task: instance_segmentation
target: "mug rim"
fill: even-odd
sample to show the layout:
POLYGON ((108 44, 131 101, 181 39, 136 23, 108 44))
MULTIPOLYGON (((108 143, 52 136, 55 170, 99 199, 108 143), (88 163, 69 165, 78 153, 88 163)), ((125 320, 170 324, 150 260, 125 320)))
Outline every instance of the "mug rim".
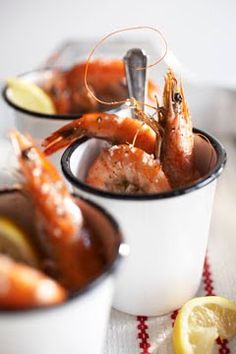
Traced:
MULTIPOLYGON (((98 287, 103 281, 116 271, 116 270, 124 256, 120 250, 122 245, 127 245, 124 240, 122 232, 118 223, 114 217, 104 208, 93 201, 81 196, 76 193, 72 193, 72 196, 83 201, 93 208, 94 208, 105 217, 105 218, 111 225, 115 232, 117 236, 117 251, 110 264, 107 264, 102 270, 100 274, 95 276, 91 278, 91 280, 80 289, 76 291, 66 299, 66 301, 61 303, 44 307, 38 307, 19 309, 0 309, 0 315, 9 315, 11 316, 24 314, 41 313, 57 309, 68 305, 72 302, 77 300, 81 296, 92 291, 93 289, 98 287)), ((8 188, 0 189, 0 196, 5 193, 10 193, 21 192, 20 188, 16 188, 8 188)))
POLYGON ((212 145, 217 155, 217 160, 216 164, 212 170, 205 176, 196 181, 196 182, 184 187, 177 188, 170 191, 158 193, 142 194, 136 194, 114 193, 98 189, 87 184, 79 180, 73 173, 71 169, 70 162, 71 157, 73 153, 79 146, 87 141, 92 138, 85 137, 78 140, 71 144, 63 153, 61 159, 61 167, 64 175, 67 180, 73 185, 81 191, 87 192, 87 193, 107 199, 111 199, 131 201, 143 201, 158 200, 175 197, 187 194, 196 190, 200 189, 204 187, 215 180, 222 172, 226 163, 227 155, 224 147, 216 138, 202 130, 193 127, 193 132, 202 136, 206 138, 212 145))
MULTIPOLYGON (((8 89, 9 89, 7 84, 5 84, 2 89, 2 96, 5 102, 12 108, 33 118, 38 118, 58 120, 66 120, 70 121, 80 117, 87 113, 83 113, 63 114, 52 114, 42 113, 30 110, 20 106, 16 104, 8 97, 8 92, 7 94, 8 89)), ((52 72, 56 69, 54 69, 50 67, 46 67, 46 68, 27 71, 23 73, 16 76, 18 78, 24 77, 31 74, 38 73, 48 72, 52 72)), ((118 105, 113 108, 109 109, 105 109, 107 113, 115 113, 127 107, 128 108, 129 107, 125 105, 125 103, 118 105)), ((90 112, 93 113, 95 112, 90 112)))

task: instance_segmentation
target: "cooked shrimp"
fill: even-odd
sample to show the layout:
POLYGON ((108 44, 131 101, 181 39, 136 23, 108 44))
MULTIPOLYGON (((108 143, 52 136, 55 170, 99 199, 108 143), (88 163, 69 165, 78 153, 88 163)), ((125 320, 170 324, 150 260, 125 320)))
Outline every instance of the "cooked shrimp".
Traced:
MULTIPOLYGON (((84 85, 84 79, 86 64, 86 62, 82 62, 75 65, 67 71, 61 71, 55 70, 49 80, 45 81, 42 88, 51 96, 58 114, 73 114, 94 112, 99 111, 103 111, 109 107, 101 104, 89 94, 84 85)), ((125 77, 125 73, 123 61, 118 59, 110 60, 103 60, 99 59, 92 61, 89 65, 87 80, 88 84, 94 95, 107 102, 125 100, 128 96, 128 92, 125 77)), ((158 89, 153 82, 149 81, 148 84, 148 92, 150 100, 154 100, 154 96, 158 91, 158 89)))
MULTIPOLYGON (((124 100, 129 95, 125 83, 125 74, 123 62, 117 59, 111 60, 103 60, 95 60, 90 63, 89 67, 87 80, 90 87, 98 97, 107 102, 114 101, 114 98, 118 100, 124 100)), ((72 104, 72 109, 73 113, 84 112, 88 113, 103 109, 108 107, 102 107, 96 100, 89 96, 89 94, 84 85, 84 79, 86 64, 88 63, 84 62, 76 65, 66 73, 67 84, 71 92, 72 104)))
POLYGON ((23 135, 16 131, 12 131, 11 136, 13 144, 17 153, 21 171, 25 178, 25 188, 29 193, 34 202, 35 207, 39 215, 38 220, 46 244, 58 275, 58 279, 68 290, 75 290, 84 285, 88 279, 88 269, 101 269, 101 261, 96 255, 96 250, 91 244, 88 234, 82 227, 83 223, 83 216, 61 177, 54 166, 46 159, 44 155, 35 145, 31 138, 23 135), (89 265, 86 259, 90 260, 89 265))
POLYGON ((133 146, 122 144, 123 145, 114 146, 107 150, 104 150, 97 158, 89 170, 86 180, 86 183, 100 189, 117 193, 156 193, 170 190, 170 186, 168 180, 165 175, 158 160, 155 159, 153 155, 148 154, 142 150, 133 146))
POLYGON ((30 267, 14 261, 4 255, 0 255, 0 309, 21 309, 46 306, 57 304, 63 302, 67 296, 66 290, 55 281, 45 275, 41 272, 30 267))
MULTIPOLYGON (((176 188, 184 186, 198 178, 199 174, 196 168, 193 149, 194 145, 194 137, 192 127, 192 122, 187 105, 182 84, 178 88, 178 83, 173 72, 169 70, 165 78, 165 84, 163 96, 163 107, 158 107, 159 121, 145 114, 137 107, 137 117, 143 122, 147 123, 155 132, 157 136, 156 141, 155 156, 158 161, 160 151, 160 162, 165 175, 168 179, 172 188, 176 188)), ((97 160, 91 168, 87 182, 103 189, 113 190, 107 181, 103 185, 99 179, 106 178, 105 169, 100 166, 105 166, 104 158, 109 159, 109 153, 103 153, 97 160), (105 177, 100 177, 99 172, 101 168, 101 172, 105 177), (91 180, 91 174, 93 171, 94 180, 91 180), (97 180, 96 177, 96 172, 97 170, 97 180)), ((114 190, 118 189, 115 177, 116 171, 114 163, 114 174, 112 180, 114 186, 114 190)), ((107 166, 107 168, 111 175, 111 165, 107 166)), ((138 174, 133 166, 133 174, 138 174)), ((157 190, 162 191, 162 186, 157 190)), ((114 161, 118 161, 117 156, 114 161)))
POLYGON ((194 137, 192 127, 192 120, 187 105, 182 83, 178 87, 178 82, 172 70, 169 69, 165 77, 165 83, 163 97, 164 106, 160 111, 160 123, 163 128, 163 137, 161 149, 161 158, 163 169, 170 182, 173 187, 179 187, 184 186, 198 177, 198 173, 196 169, 193 150, 194 144, 194 137))
POLYGON ((191 117, 189 113, 182 84, 179 85, 173 72, 170 70, 166 73, 163 97, 163 106, 157 108, 158 119, 148 115, 141 111, 134 99, 134 106, 136 110, 137 120, 130 118, 119 118, 115 115, 101 113, 87 114, 63 127, 44 140, 43 145, 47 154, 51 154, 59 149, 68 145, 83 136, 104 138, 114 144, 132 144, 150 154, 154 154, 156 159, 160 159, 163 170, 173 188, 182 187, 199 178, 199 174, 196 168, 193 149, 194 145, 194 137, 191 117))
POLYGON ((90 114, 86 114, 61 128, 45 139, 42 144, 45 148, 44 152, 49 155, 70 144, 74 141, 84 136, 91 137, 103 138, 115 144, 132 143, 135 139, 135 145, 148 153, 155 153, 156 141, 157 137, 153 129, 141 121, 130 118, 121 118, 114 114, 102 113, 92 113, 90 114))
POLYGON ((20 166, 20 169, 24 176, 26 181, 25 186, 30 193, 42 215, 46 221, 47 232, 53 237, 57 239, 60 238, 70 241, 77 235, 82 225, 82 215, 80 210, 73 201, 67 187, 55 167, 45 158, 43 154, 35 145, 32 139, 21 134, 15 130, 10 135, 14 147, 17 155, 20 166))

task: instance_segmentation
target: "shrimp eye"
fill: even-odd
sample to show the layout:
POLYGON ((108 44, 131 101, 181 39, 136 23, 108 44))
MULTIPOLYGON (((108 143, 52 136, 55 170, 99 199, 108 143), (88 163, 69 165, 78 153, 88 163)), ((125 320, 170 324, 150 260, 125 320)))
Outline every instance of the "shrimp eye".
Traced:
POLYGON ((180 93, 175 93, 174 96, 174 102, 177 103, 181 103, 182 101, 182 97, 180 93))

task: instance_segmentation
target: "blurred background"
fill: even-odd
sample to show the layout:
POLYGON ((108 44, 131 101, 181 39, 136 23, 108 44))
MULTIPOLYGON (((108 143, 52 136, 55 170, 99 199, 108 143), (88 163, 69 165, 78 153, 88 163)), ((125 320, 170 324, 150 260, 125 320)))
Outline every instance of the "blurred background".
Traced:
MULTIPOLYGON (((186 93, 195 126, 211 132, 223 142, 227 150, 228 156, 228 161, 226 170, 217 194, 217 201, 215 205, 215 222, 212 227, 214 233, 220 236, 226 232, 235 238, 236 221, 235 216, 236 206, 235 202, 236 190, 236 94, 236 51, 234 47, 234 43, 236 36, 236 24, 235 20, 236 0, 200 0, 196 1, 182 0, 175 1, 169 0, 147 0, 143 1, 125 0, 114 1, 108 0, 39 0, 0 0, 0 41, 1 45, 0 62, 0 85, 3 85, 5 78, 42 66, 52 53, 69 41, 90 43, 84 53, 86 55, 99 38, 115 29, 132 26, 143 25, 149 25, 159 28, 167 39, 170 52, 169 63, 184 79, 186 93)), ((0 137, 6 136, 8 129, 14 125, 11 112, 0 97, 0 137)), ((146 41, 148 55, 160 49, 160 39, 145 32, 142 37, 142 41, 146 41)), ((132 39, 137 41, 141 40, 140 33, 134 33, 132 39)), ((126 54, 118 51, 119 56, 126 54)), ((158 72, 161 66, 154 69, 158 72)))
MULTIPOLYGON (((183 76, 188 86, 186 90, 195 125, 209 130, 214 133, 236 134, 236 67, 236 51, 233 46, 236 35, 235 15, 236 11, 236 2, 232 0, 200 0, 196 1, 182 0, 175 1, 169 0, 147 0, 143 1, 125 0, 114 1, 108 0, 92 0, 88 1, 76 0, 17 0, 0 0, 0 41, 1 45, 0 66, 0 79, 1 85, 6 77, 13 76, 40 66, 59 45, 68 40, 91 39, 95 43, 98 38, 115 29, 128 26, 141 25, 150 25, 160 28, 169 43, 169 48, 174 55, 174 64, 183 76)), ((0 135, 4 135, 12 123, 11 116, 1 100, 0 105, 1 122, 0 127, 0 135)))
MULTIPOLYGON (((172 57, 172 65, 184 78, 186 93, 195 126, 205 129, 218 137, 225 145, 228 156, 227 167, 218 187, 213 218, 212 232, 217 238, 227 233, 229 238, 235 239, 236 221, 235 217, 236 207, 235 201, 236 191, 236 52, 234 41, 236 37, 236 0, 200 0, 196 1, 182 0, 175 1, 169 0, 121 0, 117 1, 107 0, 39 0, 0 0, 0 41, 1 45, 0 62, 0 86, 6 78, 36 68, 44 64, 46 59, 58 48, 68 40, 85 41, 89 40, 95 44, 98 38, 117 28, 140 25, 149 25, 159 28, 167 39, 172 57)), ((0 97, 0 137, 6 136, 6 132, 14 123, 10 112, 0 97)), ((150 45, 155 45, 156 41, 151 40, 148 33, 147 39, 150 45)))

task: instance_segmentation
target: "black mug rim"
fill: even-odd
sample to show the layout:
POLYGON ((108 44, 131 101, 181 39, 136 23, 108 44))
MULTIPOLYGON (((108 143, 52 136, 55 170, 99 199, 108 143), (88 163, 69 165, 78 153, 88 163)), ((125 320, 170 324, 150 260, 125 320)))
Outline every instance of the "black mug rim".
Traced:
POLYGON ((226 163, 227 157, 226 152, 223 146, 216 138, 202 130, 194 128, 193 132, 201 136, 211 143, 217 155, 217 160, 216 164, 212 170, 205 176, 199 180, 192 184, 185 187, 178 188, 170 191, 166 192, 147 194, 135 194, 137 195, 130 194, 114 193, 101 190, 94 188, 83 182, 78 179, 73 173, 70 166, 70 159, 74 151, 82 144, 92 138, 82 138, 76 141, 69 146, 63 153, 61 160, 61 167, 64 175, 67 180, 74 186, 81 191, 87 192, 87 193, 101 197, 111 199, 133 201, 140 201, 157 200, 175 197, 183 195, 194 191, 204 187, 216 179, 222 172, 226 163))
MULTIPOLYGON (((58 120, 66 120, 70 121, 80 117, 85 113, 67 114, 50 114, 42 113, 30 110, 19 106, 10 100, 7 93, 8 89, 8 85, 6 84, 5 84, 2 90, 2 96, 5 102, 12 108, 31 117, 32 118, 38 118, 58 120)), ((28 71, 18 75, 16 76, 20 78, 34 73, 46 72, 49 71, 51 72, 55 69, 49 67, 47 68, 32 70, 28 71)), ((107 114, 108 113, 115 113, 123 109, 127 108, 129 107, 124 104, 120 104, 110 109, 106 109, 107 114)))
MULTIPOLYGON (((94 277, 86 284, 80 289, 76 291, 63 302, 59 304, 47 306, 48 307, 39 307, 24 309, 0 309, 0 315, 10 315, 10 316, 26 314, 42 313, 57 309, 68 305, 72 302, 76 300, 83 295, 91 291, 112 274, 115 273, 120 264, 120 261, 125 257, 120 250, 121 246, 126 244, 124 240, 123 235, 121 231, 117 221, 115 219, 107 210, 96 203, 76 193, 71 194, 76 198, 80 199, 94 208, 99 212, 110 222, 112 227, 115 231, 118 238, 117 243, 117 251, 115 256, 113 260, 103 268, 100 274, 94 277)), ((0 195, 6 193, 13 193, 21 191, 17 188, 7 188, 0 190, 0 195)))

